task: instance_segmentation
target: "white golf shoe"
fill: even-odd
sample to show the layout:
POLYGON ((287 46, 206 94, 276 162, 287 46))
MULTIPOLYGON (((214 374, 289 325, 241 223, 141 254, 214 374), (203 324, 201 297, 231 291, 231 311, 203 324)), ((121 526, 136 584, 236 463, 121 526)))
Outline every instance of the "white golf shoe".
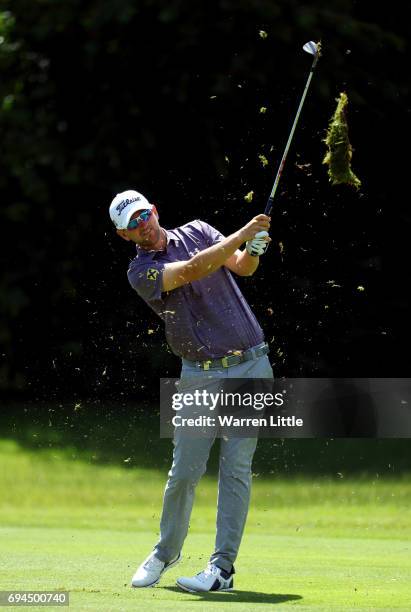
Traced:
POLYGON ((159 581, 161 576, 169 569, 180 562, 182 556, 181 553, 173 560, 167 563, 162 561, 156 557, 153 551, 142 563, 137 569, 131 581, 131 586, 135 588, 142 587, 154 587, 159 581))
POLYGON ((233 590, 233 570, 231 574, 230 573, 209 562, 206 569, 192 577, 179 577, 176 582, 179 587, 186 591, 193 592, 226 591, 230 591, 233 590))

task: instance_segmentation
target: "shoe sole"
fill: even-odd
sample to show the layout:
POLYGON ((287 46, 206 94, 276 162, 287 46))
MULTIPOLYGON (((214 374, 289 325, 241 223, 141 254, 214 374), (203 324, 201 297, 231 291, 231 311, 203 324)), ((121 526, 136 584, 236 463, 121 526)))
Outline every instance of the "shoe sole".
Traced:
POLYGON ((133 588, 151 588, 157 585, 163 575, 170 569, 176 565, 181 561, 182 557, 181 553, 179 557, 164 568, 157 580, 152 583, 145 585, 140 586, 131 584, 132 589, 133 588))
POLYGON ((227 588, 223 589, 219 589, 214 591, 201 591, 193 589, 191 589, 181 584, 177 581, 176 582, 177 586, 183 590, 187 592, 194 593, 212 593, 225 592, 232 591, 235 589, 232 587, 227 588))

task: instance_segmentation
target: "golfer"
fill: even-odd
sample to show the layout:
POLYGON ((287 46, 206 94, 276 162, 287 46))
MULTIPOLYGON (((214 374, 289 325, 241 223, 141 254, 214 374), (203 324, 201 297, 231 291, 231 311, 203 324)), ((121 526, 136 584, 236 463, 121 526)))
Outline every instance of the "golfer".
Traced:
MULTIPOLYGON (((204 221, 195 220, 170 231, 159 226, 158 210, 143 195, 131 189, 116 195, 110 206, 110 216, 120 237, 135 244, 137 253, 128 270, 129 283, 164 322, 166 338, 172 352, 182 359, 181 380, 212 375, 221 378, 273 378, 273 372, 267 355, 268 351, 261 328, 232 275, 249 276, 255 272, 269 241, 270 218, 263 214, 257 215, 243 227, 226 237, 204 221), (265 237, 255 236, 260 231, 266 232, 265 237)), ((250 501, 251 465, 258 438, 230 438, 221 438, 219 470, 217 520, 215 548, 205 569, 192 577, 181 577, 176 581, 179 587, 189 592, 227 591, 233 588, 234 565, 242 537, 250 501)), ((158 583, 162 575, 181 560, 181 552, 188 530, 196 485, 205 471, 211 447, 215 438, 189 438, 178 433, 175 428, 173 459, 164 494, 159 540, 151 553, 138 568, 132 579, 132 587, 151 587, 158 583)))

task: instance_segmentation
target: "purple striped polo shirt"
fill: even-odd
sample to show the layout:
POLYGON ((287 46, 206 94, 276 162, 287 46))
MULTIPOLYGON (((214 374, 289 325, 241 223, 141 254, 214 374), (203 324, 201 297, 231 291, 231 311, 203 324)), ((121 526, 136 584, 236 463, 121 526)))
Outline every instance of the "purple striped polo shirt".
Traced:
POLYGON ((137 246, 137 255, 131 262, 127 273, 130 284, 143 299, 164 322, 166 339, 174 355, 193 361, 219 358, 238 350, 245 350, 264 341, 263 332, 256 318, 241 292, 230 271, 224 266, 206 277, 167 292, 162 292, 162 275, 165 263, 188 260, 197 253, 221 241, 224 237, 219 231, 201 220, 195 220, 173 230, 167 230, 167 248, 163 251, 146 251, 137 246))

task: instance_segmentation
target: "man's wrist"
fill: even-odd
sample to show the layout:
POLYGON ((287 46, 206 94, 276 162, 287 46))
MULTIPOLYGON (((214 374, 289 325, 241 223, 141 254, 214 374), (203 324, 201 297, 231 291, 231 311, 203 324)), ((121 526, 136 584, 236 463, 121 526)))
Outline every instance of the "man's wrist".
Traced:
POLYGON ((233 237, 234 235, 237 241, 238 241, 238 245, 237 248, 241 247, 247 240, 247 238, 243 236, 242 230, 237 230, 239 231, 234 232, 233 237))

